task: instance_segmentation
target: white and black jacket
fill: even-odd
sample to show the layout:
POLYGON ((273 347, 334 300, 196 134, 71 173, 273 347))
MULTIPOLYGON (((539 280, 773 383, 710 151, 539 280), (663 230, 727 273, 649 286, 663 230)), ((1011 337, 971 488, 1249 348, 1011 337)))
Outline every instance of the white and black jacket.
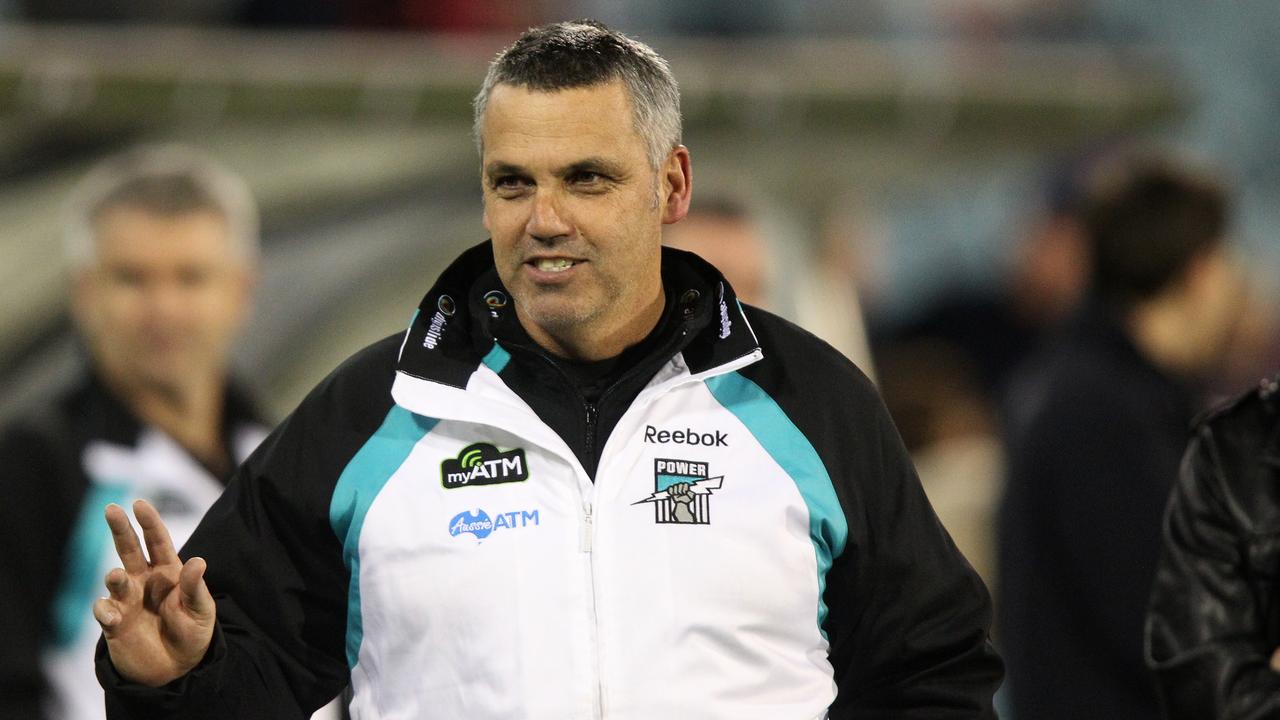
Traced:
POLYGON ((350 359, 319 386, 246 463, 181 554, 206 558, 220 622, 209 655, 190 675, 158 691, 123 683, 100 647, 99 664, 112 718, 284 718, 304 716, 351 681, 353 718, 654 720, 658 718, 988 718, 1002 667, 988 641, 990 597, 934 517, 886 411, 868 380, 835 350, 773 315, 740 305, 717 272, 695 256, 664 249, 667 312, 659 328, 612 386, 589 403, 550 357, 526 341, 485 243, 461 255, 426 296, 407 333, 375 344, 350 359))
MULTIPOLYGON (((105 594, 103 579, 107 571, 119 564, 103 514, 105 504, 145 497, 159 510, 176 542, 183 542, 222 492, 230 473, 205 467, 167 433, 142 421, 88 369, 61 390, 7 421, 0 433, 0 533, 0 585, 6 592, 0 607, 0 718, 7 720, 90 720, 103 717, 103 694, 94 679, 93 657, 100 633, 90 608, 94 599, 105 594)), ((224 395, 222 432, 228 456, 239 464, 268 434, 244 388, 232 386, 224 395)))

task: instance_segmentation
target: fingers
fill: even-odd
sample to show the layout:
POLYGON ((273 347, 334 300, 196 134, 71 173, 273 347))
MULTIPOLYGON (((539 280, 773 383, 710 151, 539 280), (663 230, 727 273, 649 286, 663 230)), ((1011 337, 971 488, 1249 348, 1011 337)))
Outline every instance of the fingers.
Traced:
POLYGON ((1274 651, 1270 659, 1270 668, 1276 672, 1280 672, 1280 647, 1275 651, 1274 651))
POLYGON ((107 636, 111 637, 114 631, 121 621, 122 616, 113 602, 107 598, 98 598, 92 605, 93 616, 107 636))
POLYGON ((152 565, 167 565, 181 562, 175 549, 168 531, 154 507, 144 500, 137 500, 133 505, 135 516, 142 531, 152 565))
POLYGON ((123 508, 113 503, 106 506, 104 514, 110 529, 115 547, 125 571, 132 574, 142 572, 148 568, 148 562, 143 553, 136 534, 123 508))
POLYGON ((179 578, 179 587, 183 605, 193 614, 199 616, 210 617, 214 614, 215 606, 207 585, 202 578, 207 568, 206 562, 202 558, 196 557, 188 561, 182 568, 179 578))
POLYGON ((109 592, 112 599, 119 601, 129 601, 131 586, 128 573, 120 568, 116 568, 107 573, 105 580, 105 584, 109 592))

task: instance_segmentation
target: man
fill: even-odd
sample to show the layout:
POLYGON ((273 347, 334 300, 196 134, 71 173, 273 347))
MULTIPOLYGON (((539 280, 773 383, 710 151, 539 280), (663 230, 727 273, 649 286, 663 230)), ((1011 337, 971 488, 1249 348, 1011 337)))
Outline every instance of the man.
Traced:
POLYGON ((1165 717, 1171 720, 1275 717, 1280 711, 1280 617, 1277 611, 1276 579, 1280 569, 1280 528, 1276 527, 1280 450, 1280 378, 1273 379, 1201 420, 1186 453, 1166 514, 1161 557, 1157 569, 1146 626, 1146 661, 1156 675, 1165 717))
POLYGON ((245 465, 178 558, 152 508, 134 504, 151 559, 147 561, 121 507, 106 512, 124 566, 106 577, 110 595, 94 606, 105 633, 98 664, 114 717, 298 718, 351 679, 354 718, 818 718, 893 717, 987 717, 1001 665, 987 642, 987 593, 934 518, 871 384, 829 347, 767 313, 741 306, 714 268, 690 254, 661 249, 661 229, 686 215, 691 193, 690 155, 680 143, 678 92, 665 62, 646 46, 592 22, 531 29, 495 60, 475 103, 487 229, 493 239, 461 255, 426 295, 408 331, 358 353, 320 385, 245 465))
POLYGON ((83 180, 70 203, 65 242, 72 276, 72 312, 91 362, 83 375, 36 410, 16 419, 0 436, 0 539, 6 549, 0 561, 0 582, 8 591, 0 621, 0 717, 17 720, 40 717, 85 719, 103 716, 103 695, 93 673, 93 651, 100 633, 89 612, 103 574, 116 563, 101 517, 103 505, 133 497, 147 498, 159 511, 175 537, 185 538, 221 492, 233 469, 267 434, 242 390, 228 380, 229 353, 249 307, 256 253, 256 211, 242 181, 209 161, 181 148, 142 148, 105 161, 83 180))
POLYGON ((1217 364, 1241 300, 1224 241, 1227 213, 1225 195, 1218 186, 1168 162, 1132 161, 1103 172, 1084 215, 1093 261, 1091 297, 1055 342, 1036 358, 1014 387, 1008 433, 1008 475, 1000 532, 1000 644, 1008 662, 1011 712, 1017 718, 1111 718, 1134 720, 1158 717, 1157 699, 1142 659, 1142 620, 1156 564, 1161 514, 1185 443, 1197 384, 1217 364))
POLYGON ((772 253, 757 223, 743 204, 730 197, 702 199, 680 223, 665 228, 663 239, 665 245, 697 254, 718 269, 732 285, 739 301, 763 308, 771 306, 769 300, 774 293, 772 274, 775 270, 776 253, 772 253))
POLYGON ((833 256, 833 248, 824 246, 816 258, 803 251, 786 254, 767 241, 761 219, 739 199, 728 196, 703 196, 681 221, 664 229, 663 242, 667 246, 695 253, 713 265, 732 286, 738 301, 785 315, 788 308, 797 324, 833 346, 856 364, 863 373, 875 379, 859 301, 846 263, 833 256), (803 272, 793 272, 790 285, 781 281, 780 268, 798 266, 803 272))

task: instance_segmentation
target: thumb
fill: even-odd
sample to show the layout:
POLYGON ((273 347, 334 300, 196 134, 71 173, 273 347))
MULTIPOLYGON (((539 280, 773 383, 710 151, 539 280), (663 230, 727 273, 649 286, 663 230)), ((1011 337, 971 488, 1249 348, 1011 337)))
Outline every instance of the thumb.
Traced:
POLYGON ((1278 648, 1272 655, 1270 659, 1270 668, 1274 671, 1280 673, 1280 648, 1278 648))
POLYGON ((187 561, 180 570, 179 583, 182 605, 193 615, 200 619, 211 619, 215 613, 215 605, 207 586, 202 578, 208 566, 202 558, 196 557, 187 561))

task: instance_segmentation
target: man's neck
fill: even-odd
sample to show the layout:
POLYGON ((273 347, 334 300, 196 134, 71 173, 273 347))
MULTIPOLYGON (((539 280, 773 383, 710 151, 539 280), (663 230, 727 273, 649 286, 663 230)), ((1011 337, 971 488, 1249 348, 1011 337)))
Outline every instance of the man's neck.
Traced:
POLYGON ((223 434, 225 383, 221 378, 187 382, 179 386, 165 386, 141 383, 134 385, 108 382, 127 406, 140 420, 161 430, 186 449, 205 466, 220 473, 230 469, 223 434))
POLYGON ((1177 377, 1191 377, 1200 371, 1203 364, 1202 348, 1196 347, 1196 334, 1190 329, 1183 303, 1177 297, 1160 297, 1139 305, 1127 314, 1127 328, 1134 344, 1145 357, 1167 374, 1177 377))

